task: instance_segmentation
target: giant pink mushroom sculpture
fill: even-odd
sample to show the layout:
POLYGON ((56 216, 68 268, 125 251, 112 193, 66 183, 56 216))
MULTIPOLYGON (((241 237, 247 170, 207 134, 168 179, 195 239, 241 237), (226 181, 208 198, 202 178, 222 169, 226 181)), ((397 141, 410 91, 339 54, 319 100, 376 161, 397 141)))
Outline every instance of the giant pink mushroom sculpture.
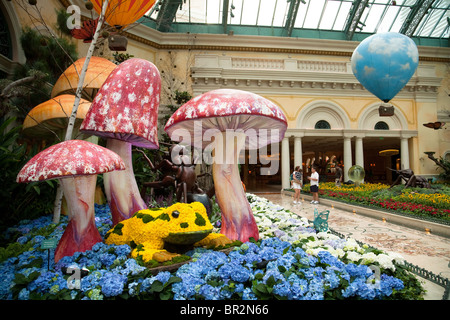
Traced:
POLYGON ((104 183, 105 191, 110 207, 114 224, 130 217, 136 212, 147 207, 141 196, 134 176, 131 149, 132 145, 152 149, 159 149, 157 130, 158 113, 161 83, 159 71, 152 63, 144 59, 132 58, 122 63, 112 71, 98 92, 80 128, 81 132, 93 134, 107 139, 106 147, 120 155, 125 163, 127 170, 120 172, 112 172, 104 175, 104 183))
POLYGON ((212 145, 209 138, 204 139, 206 135, 214 137, 213 162, 213 175, 216 198, 222 212, 222 224, 221 233, 234 240, 248 241, 252 236, 256 241, 259 237, 258 229, 250 206, 247 200, 240 178, 238 166, 238 157, 242 148, 257 149, 272 143, 278 142, 283 139, 287 126, 286 117, 279 107, 270 101, 258 95, 246 91, 226 89, 218 89, 203 94, 189 101, 178 109, 166 123, 165 130, 174 141, 182 137, 192 145, 204 148, 212 145), (195 133, 193 139, 186 137, 186 134, 195 133))
POLYGON ((22 168, 17 177, 17 182, 24 182, 41 181, 53 179, 60 179, 69 210, 69 222, 61 238, 55 251, 55 262, 65 256, 70 256, 77 252, 83 252, 92 248, 95 243, 103 241, 95 224, 94 200, 97 174, 118 170, 124 170, 125 166, 121 158, 113 152, 105 148, 84 140, 68 140, 49 147, 36 155, 22 168))

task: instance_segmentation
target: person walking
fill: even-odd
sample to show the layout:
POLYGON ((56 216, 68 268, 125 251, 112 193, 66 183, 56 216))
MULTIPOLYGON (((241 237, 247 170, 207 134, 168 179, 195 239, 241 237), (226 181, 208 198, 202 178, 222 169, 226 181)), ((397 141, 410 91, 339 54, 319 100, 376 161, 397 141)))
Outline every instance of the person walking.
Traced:
POLYGON ((313 196, 313 201, 312 199, 311 204, 317 204, 319 203, 318 199, 319 181, 319 175, 315 166, 312 166, 311 171, 312 173, 310 177, 307 178, 310 180, 310 190, 313 196))
POLYGON ((343 171, 341 165, 342 164, 336 163, 335 172, 335 186, 337 187, 341 187, 341 185, 343 178, 343 171))
POLYGON ((294 204, 300 204, 300 195, 303 183, 302 174, 302 169, 300 169, 300 166, 296 166, 292 175, 293 180, 292 182, 292 186, 294 190, 294 204))

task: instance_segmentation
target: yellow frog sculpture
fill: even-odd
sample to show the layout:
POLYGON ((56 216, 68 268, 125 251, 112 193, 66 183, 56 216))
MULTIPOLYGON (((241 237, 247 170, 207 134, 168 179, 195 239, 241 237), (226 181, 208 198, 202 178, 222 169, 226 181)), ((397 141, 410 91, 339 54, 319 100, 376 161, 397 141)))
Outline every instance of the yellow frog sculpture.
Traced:
POLYGON ((213 227, 208 218, 204 205, 199 202, 188 203, 178 203, 166 208, 156 208, 141 210, 137 212, 130 218, 120 222, 107 232, 105 236, 105 243, 118 245, 127 244, 134 248, 130 254, 134 258, 140 256, 145 263, 153 259, 159 262, 167 261, 180 254, 168 252, 164 247, 165 243, 177 245, 214 246, 224 245, 233 242, 222 234, 212 233, 213 227))

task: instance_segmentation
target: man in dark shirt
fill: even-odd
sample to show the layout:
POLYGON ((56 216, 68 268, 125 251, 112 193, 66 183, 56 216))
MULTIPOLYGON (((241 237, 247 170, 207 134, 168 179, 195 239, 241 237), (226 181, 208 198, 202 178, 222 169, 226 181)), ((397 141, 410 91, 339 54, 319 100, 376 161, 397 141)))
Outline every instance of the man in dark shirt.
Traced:
POLYGON ((338 163, 337 162, 335 169, 335 186, 337 187, 341 187, 341 185, 343 177, 343 171, 340 164, 338 163))

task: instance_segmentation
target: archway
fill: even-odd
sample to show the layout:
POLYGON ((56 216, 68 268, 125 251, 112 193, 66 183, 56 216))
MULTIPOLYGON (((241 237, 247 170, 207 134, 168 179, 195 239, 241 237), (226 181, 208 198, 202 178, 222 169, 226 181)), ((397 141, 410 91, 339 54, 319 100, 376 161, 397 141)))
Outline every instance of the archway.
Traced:
POLYGON ((375 103, 366 107, 360 114, 358 121, 358 129, 366 131, 366 134, 363 140, 364 167, 366 171, 366 177, 365 181, 370 182, 383 182, 390 183, 396 179, 396 173, 386 168, 396 169, 400 169, 401 141, 401 132, 408 129, 407 119, 400 109, 394 105, 394 116, 380 116, 378 111, 379 103, 375 103))
POLYGON ((0 60, 0 72, 3 72, 7 77, 13 74, 16 65, 25 63, 26 59, 20 45, 20 33, 22 28, 12 2, 2 1, 0 4, 0 15, 2 15, 2 24, 1 28, 4 33, 5 40, 8 47, 2 56, 0 60))
MULTIPOLYGON (((304 135, 301 139, 302 150, 301 155, 303 170, 306 177, 310 172, 310 167, 314 164, 319 167, 319 172, 322 177, 322 181, 332 180, 335 173, 335 162, 343 162, 343 131, 350 128, 350 120, 347 114, 342 107, 333 101, 325 100, 315 100, 302 108, 298 115, 296 124, 297 128, 304 130, 304 135)), ((293 160, 292 167, 297 165, 293 160)), ((292 147, 295 153, 295 144, 292 147)))
POLYGON ((350 121, 345 111, 337 104, 333 102, 326 100, 317 100, 308 104, 302 108, 297 117, 297 121, 296 128, 307 129, 314 129, 318 121, 326 121, 330 125, 330 129, 345 129, 350 128, 350 121))
POLYGON ((358 120, 358 129, 374 130, 376 124, 381 121, 385 122, 388 126, 390 130, 407 130, 408 128, 407 120, 400 109, 394 105, 394 115, 389 117, 380 117, 378 109, 380 104, 378 103, 367 106, 361 113, 358 120))

